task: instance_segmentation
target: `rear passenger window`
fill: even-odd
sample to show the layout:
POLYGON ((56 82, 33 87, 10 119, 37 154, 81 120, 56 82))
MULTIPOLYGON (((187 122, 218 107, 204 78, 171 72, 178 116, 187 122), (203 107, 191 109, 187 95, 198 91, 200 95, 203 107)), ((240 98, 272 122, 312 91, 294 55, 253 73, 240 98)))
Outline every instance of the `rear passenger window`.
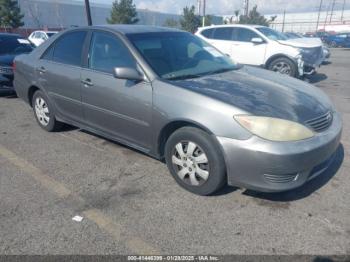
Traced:
POLYGON ((232 40, 233 29, 229 27, 224 27, 220 28, 216 28, 213 35, 213 38, 219 40, 232 40))
POLYGON ((133 57, 125 46, 120 39, 113 35, 108 33, 98 32, 94 32, 92 37, 89 55, 89 67, 92 69, 108 73, 113 73, 113 69, 116 67, 129 67, 136 68, 136 63, 133 57))
POLYGON ((82 51, 86 35, 86 31, 79 31, 75 32, 68 33, 59 38, 54 44, 54 48, 52 60, 57 62, 70 65, 79 66, 81 65, 81 61, 82 51))

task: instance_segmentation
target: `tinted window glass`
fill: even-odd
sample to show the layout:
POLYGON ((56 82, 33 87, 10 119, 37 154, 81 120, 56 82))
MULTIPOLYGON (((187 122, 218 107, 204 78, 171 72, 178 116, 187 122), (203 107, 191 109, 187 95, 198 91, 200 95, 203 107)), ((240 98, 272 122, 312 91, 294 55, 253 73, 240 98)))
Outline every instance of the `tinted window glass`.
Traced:
POLYGON ((42 59, 51 60, 52 60, 53 57, 54 45, 51 45, 45 52, 42 57, 42 59))
POLYGON ((83 46, 86 34, 86 32, 84 31, 77 31, 79 32, 74 32, 68 33, 64 35, 55 42, 55 44, 53 56, 53 60, 57 62, 71 65, 75 65, 77 66, 81 65, 81 58, 83 46))
POLYGON ((216 28, 214 32, 213 37, 214 39, 223 40, 232 40, 232 37, 233 29, 229 27, 224 27, 220 28, 216 28))
POLYGON ((214 30, 215 29, 205 29, 207 30, 203 30, 201 33, 201 35, 202 35, 208 38, 212 38, 212 34, 214 30))
POLYGON ((1 36, 0 39, 0 55, 11 54, 15 54, 28 53, 32 51, 32 48, 29 41, 20 37, 14 36, 8 35, 10 36, 1 36))
POLYGON ((135 68, 136 64, 134 59, 120 39, 113 35, 108 33, 96 32, 93 35, 90 50, 89 68, 108 73, 113 73, 113 69, 116 67, 131 67, 135 68))
POLYGON ((238 30, 237 41, 247 42, 251 42, 251 39, 259 37, 256 33, 249 29, 243 28, 239 28, 238 30))

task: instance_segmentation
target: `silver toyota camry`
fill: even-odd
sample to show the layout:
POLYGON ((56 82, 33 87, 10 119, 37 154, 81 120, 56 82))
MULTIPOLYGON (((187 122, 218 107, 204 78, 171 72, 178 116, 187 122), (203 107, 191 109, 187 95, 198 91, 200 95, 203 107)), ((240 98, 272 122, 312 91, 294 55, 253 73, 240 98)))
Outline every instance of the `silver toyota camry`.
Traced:
POLYGON ((239 65, 210 45, 190 33, 168 28, 130 25, 115 25, 74 28, 56 35, 29 54, 18 56, 15 61, 14 84, 17 94, 32 107, 38 124, 47 131, 58 130, 65 122, 121 143, 161 160, 165 160, 171 174, 180 185, 191 192, 202 195, 212 194, 226 184, 261 191, 273 192, 293 189, 320 175, 332 162, 341 137, 342 123, 339 115, 326 95, 313 86, 292 78, 262 69, 239 65))

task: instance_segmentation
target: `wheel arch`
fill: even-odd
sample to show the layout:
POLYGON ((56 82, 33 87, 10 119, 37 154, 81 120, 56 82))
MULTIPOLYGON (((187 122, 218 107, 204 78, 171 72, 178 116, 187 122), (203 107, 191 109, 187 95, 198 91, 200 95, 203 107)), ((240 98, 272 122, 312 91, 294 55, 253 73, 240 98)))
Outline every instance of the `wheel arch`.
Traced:
POLYGON ((267 69, 269 67, 270 63, 276 59, 280 58, 284 58, 289 59, 297 68, 297 64, 295 60, 291 57, 285 54, 281 53, 273 55, 269 58, 268 59, 265 64, 265 68, 267 69))
POLYGON ((168 139, 171 135, 172 134, 177 130, 184 127, 194 127, 204 131, 205 132, 211 135, 213 134, 209 129, 202 125, 194 121, 185 119, 177 119, 179 120, 174 120, 168 123, 164 126, 163 127, 159 133, 157 141, 157 152, 160 158, 163 159, 164 157, 165 146, 168 139))
POLYGON ((33 106, 32 104, 32 100, 35 92, 42 89, 40 89, 40 88, 35 85, 33 85, 29 87, 28 90, 27 96, 29 105, 32 107, 33 106))

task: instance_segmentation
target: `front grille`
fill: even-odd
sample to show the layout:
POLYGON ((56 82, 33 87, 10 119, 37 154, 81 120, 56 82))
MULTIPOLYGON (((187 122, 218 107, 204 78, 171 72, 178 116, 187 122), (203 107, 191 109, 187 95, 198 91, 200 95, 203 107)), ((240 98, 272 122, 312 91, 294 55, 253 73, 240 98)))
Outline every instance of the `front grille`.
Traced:
POLYGON ((317 63, 319 60, 323 58, 323 50, 322 46, 318 46, 320 47, 308 48, 307 47, 308 52, 303 54, 303 59, 305 63, 309 65, 313 65, 317 63))
POLYGON ((10 67, 1 67, 0 65, 0 74, 11 75, 13 74, 13 69, 10 67))
POLYGON ((279 175, 271 174, 263 174, 264 178, 270 182, 275 183, 286 183, 291 182, 297 179, 298 175, 298 173, 294 173, 292 174, 283 174, 279 175))
POLYGON ((330 111, 325 114, 313 119, 306 121, 306 125, 313 129, 313 130, 317 132, 321 132, 327 129, 331 124, 333 119, 333 115, 330 111))

